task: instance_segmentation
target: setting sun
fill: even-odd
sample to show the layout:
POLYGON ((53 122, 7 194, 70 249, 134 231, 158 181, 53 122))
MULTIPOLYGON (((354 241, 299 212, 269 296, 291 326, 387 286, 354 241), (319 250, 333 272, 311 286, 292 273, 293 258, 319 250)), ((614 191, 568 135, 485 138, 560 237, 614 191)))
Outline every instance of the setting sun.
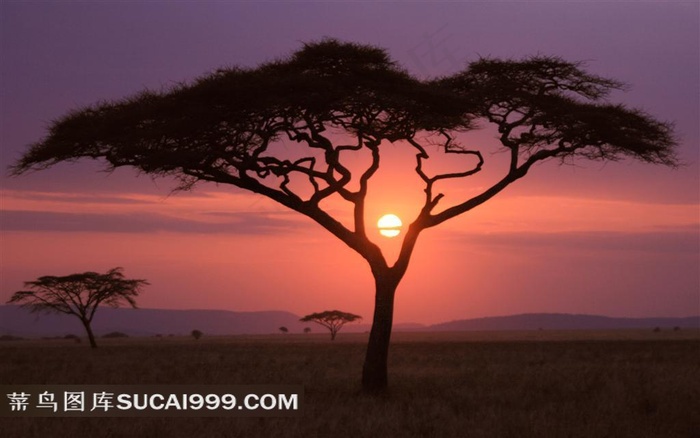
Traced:
POLYGON ((397 216, 393 214, 386 214, 378 220, 377 225, 379 229, 380 234, 386 237, 395 237, 400 234, 400 230, 402 223, 401 219, 397 216))

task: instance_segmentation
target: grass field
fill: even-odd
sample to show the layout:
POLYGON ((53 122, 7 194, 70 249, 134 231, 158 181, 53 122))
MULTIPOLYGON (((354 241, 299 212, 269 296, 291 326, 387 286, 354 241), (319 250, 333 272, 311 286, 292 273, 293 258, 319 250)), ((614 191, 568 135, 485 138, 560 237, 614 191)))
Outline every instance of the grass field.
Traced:
POLYGON ((288 418, 0 418, 0 434, 4 437, 308 437, 582 437, 687 438, 700 437, 700 332, 692 330, 652 332, 648 331, 587 332, 395 333, 390 353, 390 392, 380 397, 366 396, 358 390, 367 334, 340 334, 335 342, 320 334, 191 338, 148 338, 102 339, 97 351, 66 340, 0 342, 0 384, 302 384, 305 389, 303 416, 288 418))

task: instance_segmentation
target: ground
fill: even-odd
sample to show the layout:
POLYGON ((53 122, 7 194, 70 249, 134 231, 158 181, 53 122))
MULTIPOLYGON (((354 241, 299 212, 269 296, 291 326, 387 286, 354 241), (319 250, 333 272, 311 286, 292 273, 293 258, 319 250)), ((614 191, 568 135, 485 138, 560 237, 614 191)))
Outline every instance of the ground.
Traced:
POLYGON ((528 332, 394 333, 390 355, 390 391, 379 397, 366 396, 359 389, 367 335, 343 333, 332 343, 326 334, 205 337, 197 341, 190 337, 100 339, 100 349, 70 340, 32 340, 0 342, 0 384, 299 384, 304 386, 303 413, 297 418, 0 418, 0 428, 6 437, 153 437, 311 437, 315 436, 354 437, 629 437, 700 438, 700 330, 641 330, 637 331, 577 332, 532 331, 528 332))

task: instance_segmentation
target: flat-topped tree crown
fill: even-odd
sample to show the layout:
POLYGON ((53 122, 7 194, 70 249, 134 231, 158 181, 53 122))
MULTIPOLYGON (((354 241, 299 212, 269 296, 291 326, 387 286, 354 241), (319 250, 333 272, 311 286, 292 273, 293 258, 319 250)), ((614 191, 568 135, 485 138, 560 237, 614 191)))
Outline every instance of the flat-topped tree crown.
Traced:
POLYGON ((331 336, 331 340, 335 340, 337 334, 345 324, 360 320, 362 319, 362 317, 348 312, 344 312, 336 310, 326 311, 309 314, 300 319, 301 322, 314 322, 327 328, 330 332, 331 336))
POLYGON ((309 44, 286 60, 268 63, 253 69, 233 68, 221 69, 192 83, 159 93, 147 91, 130 98, 96 105, 72 112, 53 123, 46 138, 33 146, 13 168, 16 173, 85 157, 105 159, 111 167, 133 166, 150 173, 181 174, 192 168, 205 169, 214 167, 244 169, 256 158, 255 153, 272 141, 291 133, 313 142, 314 137, 331 126, 344 128, 353 133, 361 132, 365 140, 399 139, 427 126, 436 111, 445 117, 451 116, 452 128, 467 123, 469 117, 453 105, 452 115, 444 110, 447 98, 443 90, 428 87, 397 67, 383 49, 329 40, 319 43, 309 44), (229 158, 228 167, 218 160, 229 158))
POLYGON ((566 160, 581 159, 614 160, 629 157, 654 164, 677 166, 672 124, 657 120, 641 111, 605 101, 612 91, 624 88, 620 82, 586 72, 583 64, 541 55, 521 60, 481 59, 469 64, 464 70, 447 77, 422 81, 399 67, 382 48, 332 40, 310 43, 286 58, 251 68, 223 68, 192 82, 161 92, 144 92, 128 99, 95 105, 70 113, 53 123, 46 138, 30 147, 11 171, 16 174, 84 158, 103 159, 109 168, 130 166, 152 175, 171 175, 180 179, 183 190, 202 180, 228 184, 266 196, 314 220, 367 260, 375 281, 375 310, 363 373, 363 387, 377 391, 387 386, 387 363, 395 291, 405 273, 420 232, 462 214, 486 202, 529 172, 535 163, 551 159, 566 160), (417 214, 402 231, 399 254, 393 265, 388 263, 378 245, 370 239, 366 230, 365 206, 370 181, 380 167, 383 147, 389 141, 415 153, 415 165, 406 171, 415 173, 424 185, 417 214), (441 210, 437 207, 444 195, 436 191, 438 181, 463 179, 481 171, 486 159, 480 150, 466 148, 458 142, 460 134, 484 124, 496 126, 502 150, 508 153, 510 164, 499 179, 479 193, 441 210), (461 170, 431 175, 423 164, 429 159, 428 147, 437 145, 440 152, 471 156, 461 170), (329 196, 344 201, 352 212, 351 225, 345 225, 322 207, 329 196), (360 150, 370 157, 365 167, 348 165, 345 157, 360 150), (284 141, 285 148, 273 147, 284 141))

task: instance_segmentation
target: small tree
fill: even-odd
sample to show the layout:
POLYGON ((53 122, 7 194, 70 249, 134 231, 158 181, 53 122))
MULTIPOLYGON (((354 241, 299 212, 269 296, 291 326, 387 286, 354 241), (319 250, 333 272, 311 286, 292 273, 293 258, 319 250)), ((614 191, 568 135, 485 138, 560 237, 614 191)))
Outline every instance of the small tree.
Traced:
POLYGON ((349 313, 342 312, 337 310, 327 311, 317 313, 313 313, 300 319, 303 322, 315 322, 329 329, 331 334, 331 340, 334 340, 338 332, 347 323, 362 319, 361 316, 349 313))
POLYGON ((203 334, 204 333, 199 330, 196 329, 191 332, 191 336, 195 338, 195 340, 199 340, 202 336, 203 334))
POLYGON ((305 327, 303 330, 304 333, 307 334, 311 332, 311 328, 309 327, 305 327))
POLYGON ((93 272, 88 272, 59 277, 55 276, 43 276, 34 281, 24 282, 25 287, 29 289, 15 292, 8 302, 10 304, 18 304, 29 309, 33 312, 52 312, 73 315, 79 318, 87 333, 92 349, 97 347, 91 327, 91 323, 98 307, 103 304, 118 308, 124 301, 136 309, 135 297, 142 291, 142 287, 149 284, 146 280, 125 279, 121 268, 117 267, 110 270, 104 274, 93 272))
POLYGON ((279 326, 279 331, 283 333, 288 333, 288 331, 289 331, 287 327, 283 326, 281 326, 280 328, 279 326))

